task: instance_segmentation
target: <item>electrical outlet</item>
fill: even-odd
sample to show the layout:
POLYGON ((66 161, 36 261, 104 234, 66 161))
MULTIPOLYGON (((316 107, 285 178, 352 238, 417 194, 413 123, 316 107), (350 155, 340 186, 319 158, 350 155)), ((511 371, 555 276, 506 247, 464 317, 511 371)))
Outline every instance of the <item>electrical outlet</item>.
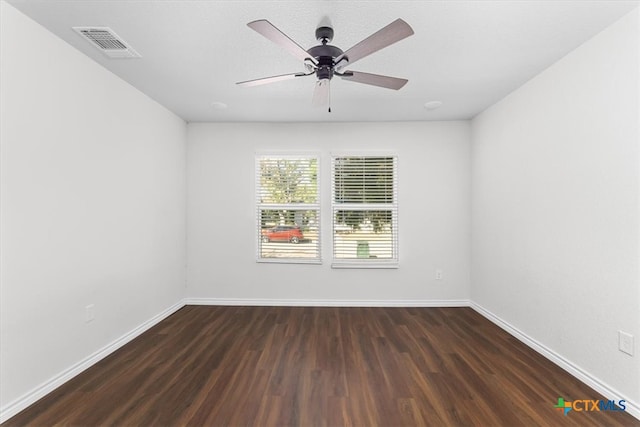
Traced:
POLYGON ((632 356, 633 356, 634 341, 634 337, 630 334, 622 331, 618 331, 619 339, 619 350, 632 356))
POLYGON ((438 280, 442 280, 443 278, 443 270, 441 269, 436 269, 435 272, 435 279, 438 280))
POLYGON ((90 304, 85 307, 85 322, 88 323, 94 320, 95 319, 95 315, 94 304, 90 304))

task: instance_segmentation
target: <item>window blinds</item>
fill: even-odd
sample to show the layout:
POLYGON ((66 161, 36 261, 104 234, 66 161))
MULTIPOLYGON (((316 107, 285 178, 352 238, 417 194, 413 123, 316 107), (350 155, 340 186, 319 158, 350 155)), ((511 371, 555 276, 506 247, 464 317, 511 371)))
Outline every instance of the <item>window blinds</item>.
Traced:
POLYGON ((398 231, 397 176, 397 156, 332 156, 332 206, 333 228, 333 255, 335 267, 353 266, 390 267, 398 266, 398 231))
POLYGON ((318 169, 319 162, 317 156, 275 155, 258 155, 256 159, 256 212, 257 234, 257 260, 270 262, 320 262, 320 217, 318 169))

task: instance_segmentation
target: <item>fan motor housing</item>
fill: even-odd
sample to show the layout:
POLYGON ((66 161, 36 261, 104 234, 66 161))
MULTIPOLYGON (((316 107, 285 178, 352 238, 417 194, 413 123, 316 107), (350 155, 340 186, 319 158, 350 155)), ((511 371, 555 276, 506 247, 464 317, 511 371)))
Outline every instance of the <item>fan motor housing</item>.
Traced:
POLYGON ((309 55, 316 59, 317 63, 318 63, 316 73, 318 79, 331 79, 334 73, 335 59, 344 53, 339 47, 326 44, 311 47, 307 52, 309 55))

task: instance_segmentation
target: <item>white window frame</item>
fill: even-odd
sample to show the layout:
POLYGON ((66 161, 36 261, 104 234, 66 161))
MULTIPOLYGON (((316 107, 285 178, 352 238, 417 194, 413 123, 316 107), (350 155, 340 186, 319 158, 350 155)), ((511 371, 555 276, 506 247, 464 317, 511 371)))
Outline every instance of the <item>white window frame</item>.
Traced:
POLYGON ((322 238, 321 205, 320 201, 321 195, 321 156, 316 152, 285 152, 287 153, 267 151, 269 152, 255 152, 255 197, 256 219, 256 262, 263 263, 317 264, 322 264, 322 238), (262 210, 279 210, 281 209, 311 211, 316 211, 317 233, 316 251, 317 257, 310 258, 306 257, 262 257, 262 246, 263 244, 261 236, 262 224, 262 210), (261 177, 260 162, 264 159, 276 159, 290 160, 305 158, 310 159, 315 159, 317 167, 316 175, 317 173, 316 191, 317 197, 315 203, 283 203, 262 203, 260 199, 261 185, 261 177))
POLYGON ((359 268, 363 269, 376 268, 383 268, 394 269, 399 267, 399 223, 398 219, 399 213, 398 192, 398 153, 385 151, 381 152, 375 151, 357 151, 355 152, 339 152, 331 153, 331 221, 332 225, 331 229, 332 241, 332 268, 359 268), (342 210, 390 210, 392 215, 391 227, 392 233, 392 240, 391 244, 392 258, 364 258, 352 259, 336 258, 336 241, 337 229, 336 217, 337 212, 342 210), (336 203, 335 180, 335 160, 342 157, 389 157, 393 158, 393 203, 336 203))

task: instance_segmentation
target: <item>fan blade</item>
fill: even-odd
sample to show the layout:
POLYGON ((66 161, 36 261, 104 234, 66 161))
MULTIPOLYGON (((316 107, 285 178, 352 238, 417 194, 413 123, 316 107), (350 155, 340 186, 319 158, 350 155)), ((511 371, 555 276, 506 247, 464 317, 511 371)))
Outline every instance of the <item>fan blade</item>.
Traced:
POLYGON ((313 58, 300 46, 285 34, 282 32, 267 20, 256 20, 247 24, 248 26, 268 39, 277 44, 302 61, 309 59, 315 64, 318 62, 313 58))
POLYGON ((250 87, 255 86, 267 84, 292 79, 298 77, 303 77, 309 75, 304 73, 296 73, 292 74, 288 74, 269 77, 239 82, 235 83, 238 85, 250 87))
POLYGON ((343 79, 360 83, 382 87, 397 90, 401 89, 409 80, 388 76, 353 71, 347 71, 342 75, 339 76, 343 79))
POLYGON ((329 106, 330 83, 330 79, 322 79, 317 81, 314 92, 312 100, 312 105, 315 107, 322 107, 329 106))
POLYGON ((413 30, 403 19, 398 19, 391 23, 349 49, 335 59, 337 65, 344 57, 348 57, 349 65, 375 52, 384 48, 409 36, 414 34, 413 30))

